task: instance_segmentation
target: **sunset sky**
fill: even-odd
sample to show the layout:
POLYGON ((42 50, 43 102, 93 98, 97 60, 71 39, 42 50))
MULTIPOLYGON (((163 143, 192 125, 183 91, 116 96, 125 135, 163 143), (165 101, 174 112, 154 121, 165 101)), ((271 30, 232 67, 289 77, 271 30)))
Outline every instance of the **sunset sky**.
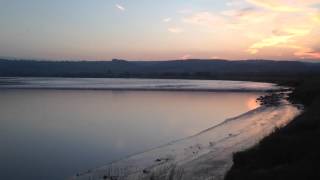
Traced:
POLYGON ((309 59, 320 60, 320 0, 158 0, 38 0, 0 0, 0 57, 31 58, 39 59, 72 60, 109 60, 113 58, 118 58, 132 60, 158 60, 199 58, 208 59, 273 59, 286 60, 309 59))

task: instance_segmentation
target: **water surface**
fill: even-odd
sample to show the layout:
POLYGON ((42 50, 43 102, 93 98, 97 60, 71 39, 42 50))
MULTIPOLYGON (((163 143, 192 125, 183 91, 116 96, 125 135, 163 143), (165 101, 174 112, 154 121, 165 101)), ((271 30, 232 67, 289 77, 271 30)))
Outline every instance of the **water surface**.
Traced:
POLYGON ((262 92, 239 93, 233 92, 202 92, 150 91, 132 91, 124 90, 120 91, 102 90, 80 90, 4 89, 0 89, 0 141, 2 145, 0 150, 1 172, 1 179, 14 180, 22 179, 53 180, 63 179, 77 172, 106 164, 114 160, 164 144, 174 140, 189 136, 220 123, 227 118, 236 116, 257 107, 255 100, 262 92))
POLYGON ((125 90, 165 90, 188 91, 192 90, 197 91, 235 91, 239 92, 258 91, 264 91, 274 89, 279 88, 273 84, 256 82, 236 81, 203 80, 191 80, 169 79, 139 79, 131 78, 133 79, 119 78, 42 78, 30 78, 32 77, 23 78, 0 78, 0 88, 30 89, 84 89, 125 90))

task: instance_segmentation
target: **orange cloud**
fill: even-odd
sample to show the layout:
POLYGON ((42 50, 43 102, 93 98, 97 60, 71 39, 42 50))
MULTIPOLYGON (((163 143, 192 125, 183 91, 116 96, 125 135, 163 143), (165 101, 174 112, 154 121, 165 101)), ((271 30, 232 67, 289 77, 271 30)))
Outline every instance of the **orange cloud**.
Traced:
POLYGON ((260 49, 267 47, 270 47, 289 42, 289 40, 293 37, 291 36, 273 36, 260 40, 262 41, 257 42, 250 46, 248 50, 247 50, 250 54, 254 54, 258 53, 260 49))
POLYGON ((301 9, 297 7, 295 7, 291 4, 284 2, 280 0, 246 0, 249 2, 258 6, 275 11, 288 12, 293 12, 300 11, 301 9))
POLYGON ((299 46, 295 48, 299 50, 295 52, 294 55, 304 59, 306 58, 319 59, 320 59, 320 51, 316 51, 310 48, 303 47, 299 47, 299 46))
POLYGON ((315 14, 312 18, 314 21, 315 22, 320 24, 320 13, 316 13, 318 14, 315 14))
POLYGON ((187 55, 182 55, 184 56, 180 57, 182 60, 186 60, 192 57, 191 56, 190 54, 185 54, 187 55))
POLYGON ((274 11, 285 12, 296 12, 303 11, 304 8, 308 8, 311 5, 319 3, 319 0, 248 0, 246 1, 257 6, 274 11))
MULTIPOLYGON (((313 47, 317 40, 315 36, 319 35, 320 29, 320 17, 319 10, 310 5, 320 2, 317 0, 257 0, 237 0, 236 2, 248 2, 254 6, 241 7, 230 4, 229 9, 218 12, 212 12, 206 11, 194 12, 185 16, 181 22, 191 25, 189 30, 195 30, 202 33, 206 33, 209 38, 216 40, 222 40, 224 44, 231 43, 230 46, 241 48, 243 53, 263 57, 271 55, 270 48, 274 48, 281 47, 282 51, 277 54, 287 54, 292 57, 299 57, 318 58, 319 52, 314 51, 308 47, 313 47), (223 39, 218 37, 224 37, 223 39)), ((211 42, 214 44, 222 42, 211 42)))
POLYGON ((274 30, 273 33, 277 35, 275 35, 262 39, 262 40, 251 45, 247 51, 251 54, 256 54, 259 50, 263 48, 268 47, 276 46, 280 44, 285 44, 293 42, 295 37, 303 36, 307 35, 310 31, 310 29, 300 28, 286 28, 284 29, 278 30, 275 32, 274 30))

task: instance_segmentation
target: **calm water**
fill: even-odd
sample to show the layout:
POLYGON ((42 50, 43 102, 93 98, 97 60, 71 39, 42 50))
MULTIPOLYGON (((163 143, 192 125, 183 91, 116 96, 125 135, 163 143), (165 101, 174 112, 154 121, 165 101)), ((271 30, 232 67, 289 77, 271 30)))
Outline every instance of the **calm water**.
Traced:
POLYGON ((73 89, 118 90, 180 90, 212 91, 238 91, 236 92, 245 91, 261 91, 275 89, 279 87, 277 87, 269 83, 248 82, 242 81, 225 81, 203 80, 189 80, 167 79, 141 79, 111 78, 0 78, 0 88, 33 89, 73 89))
POLYGON ((0 179, 13 180, 23 179, 46 180, 55 180, 64 179, 77 172, 106 164, 111 161, 119 159, 131 154, 155 147, 177 139, 192 135, 221 122, 227 118, 235 116, 257 107, 255 99, 263 93, 207 92, 179 92, 157 91, 121 91, 99 90, 82 90, 0 89, 0 139, 1 147, 0 152, 1 170, 0 179))

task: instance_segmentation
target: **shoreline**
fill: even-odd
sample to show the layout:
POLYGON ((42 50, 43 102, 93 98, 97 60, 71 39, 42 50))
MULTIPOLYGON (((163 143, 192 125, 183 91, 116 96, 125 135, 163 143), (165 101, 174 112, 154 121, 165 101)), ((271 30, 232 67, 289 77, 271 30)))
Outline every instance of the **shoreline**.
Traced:
POLYGON ((301 104, 304 106, 304 110, 300 115, 296 117, 287 125, 276 130, 276 131, 262 139, 258 144, 244 151, 240 151, 234 154, 233 159, 234 164, 227 174, 225 180, 268 180, 273 179, 278 180, 288 179, 292 180, 311 179, 320 179, 320 169, 318 164, 320 159, 319 148, 320 143, 317 139, 319 136, 320 128, 320 120, 319 122, 320 113, 319 109, 320 105, 320 78, 310 78, 312 79, 307 79, 288 82, 288 81, 281 82, 281 84, 290 85, 294 88, 287 99, 293 104, 301 104))
POLYGON ((211 173, 201 174, 207 178, 215 177, 222 180, 226 173, 232 165, 232 154, 241 150, 249 148, 256 144, 261 139, 272 132, 274 128, 278 128, 288 123, 294 117, 300 113, 299 109, 287 111, 286 109, 293 106, 280 101, 284 100, 283 94, 278 98, 272 99, 272 101, 262 98, 256 100, 261 102, 261 106, 256 109, 250 111, 233 118, 230 118, 217 125, 192 136, 171 142, 166 144, 146 151, 141 153, 126 157, 121 160, 113 162, 106 166, 81 173, 76 174, 72 179, 80 180, 91 179, 106 179, 112 177, 123 179, 147 179, 154 177, 167 180, 167 176, 178 176, 171 172, 178 169, 180 177, 175 179, 183 179, 182 176, 194 179, 204 179, 193 176, 209 167, 199 169, 211 159, 216 164, 220 164, 220 167, 211 167, 211 173), (266 103, 271 103, 279 100, 279 104, 275 107, 274 103, 267 107, 266 103), (251 128, 254 127, 265 128, 261 132, 251 128), (246 125, 240 128, 235 128, 239 122, 246 125), (282 121, 273 117, 283 114, 282 121), (212 141, 212 137, 220 136, 220 140, 217 139, 212 141), (111 174, 114 169, 118 169, 115 174, 111 174), (189 155, 185 155, 187 151, 192 151, 189 155), (119 175, 119 168, 124 176, 119 175), (197 150, 191 150, 194 146, 197 150), (290 117, 285 118, 285 114, 290 117), (262 118, 262 122, 257 124, 262 118), (230 128, 234 128, 230 133, 230 128), (173 151, 177 153, 173 155, 173 151))

